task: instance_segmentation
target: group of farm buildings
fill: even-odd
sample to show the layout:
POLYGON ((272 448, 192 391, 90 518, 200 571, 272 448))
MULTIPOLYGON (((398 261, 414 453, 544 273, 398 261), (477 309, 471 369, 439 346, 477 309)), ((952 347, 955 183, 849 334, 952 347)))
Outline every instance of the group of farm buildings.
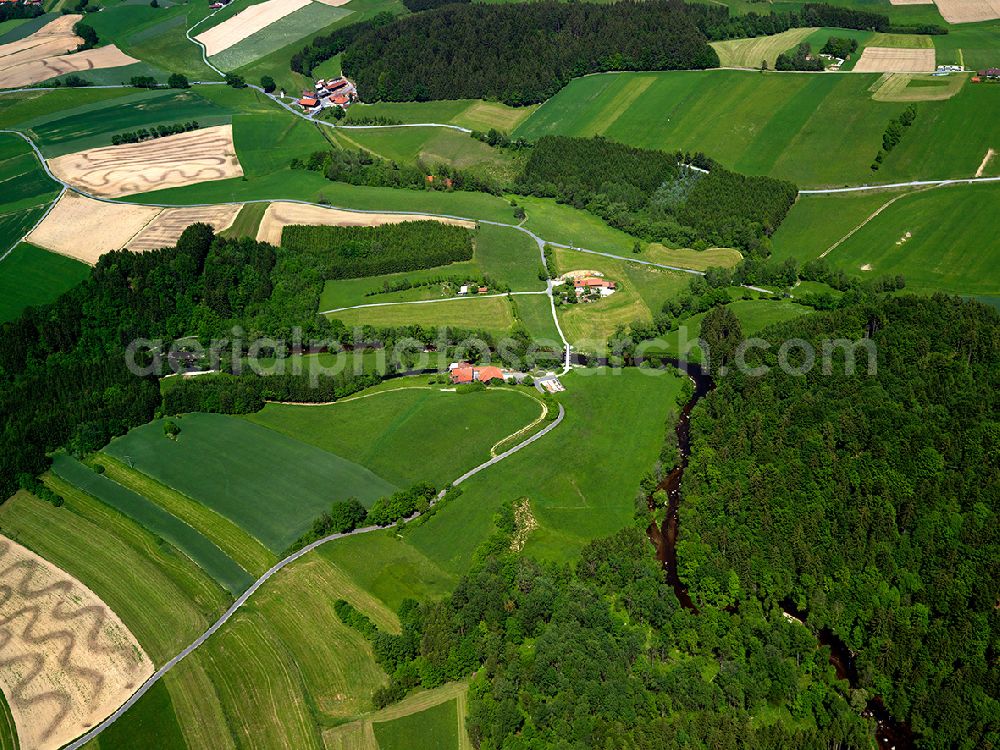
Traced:
POLYGON ((324 108, 333 107, 339 107, 346 110, 350 105, 358 99, 356 88, 347 78, 340 77, 335 79, 326 80, 320 79, 315 82, 313 90, 303 90, 301 98, 296 101, 306 112, 313 113, 317 112, 324 108))

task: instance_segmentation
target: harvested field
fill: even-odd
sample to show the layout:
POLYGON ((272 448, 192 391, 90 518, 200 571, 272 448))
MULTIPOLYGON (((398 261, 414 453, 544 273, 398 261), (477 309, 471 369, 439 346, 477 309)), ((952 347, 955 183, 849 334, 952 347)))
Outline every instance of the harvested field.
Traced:
POLYGON ((99 48, 23 62, 4 70, 0 77, 0 87, 15 88, 45 81, 69 73, 74 73, 97 69, 112 68, 138 63, 138 60, 124 53, 113 44, 99 48))
POLYGON ((857 73, 886 72, 919 73, 935 71, 935 49, 908 49, 881 47, 866 47, 852 70, 857 73))
POLYGON ((351 0, 316 0, 319 2, 326 5, 334 7, 338 7, 346 4, 351 0))
POLYGON ((310 205, 282 202, 276 202, 269 205, 260 224, 256 237, 258 241, 264 241, 280 246, 283 227, 294 225, 323 226, 374 226, 412 221, 433 220, 465 227, 471 229, 475 228, 474 222, 410 214, 384 214, 355 212, 310 205))
POLYGON ((930 5, 934 4, 934 0, 890 0, 890 5, 930 5))
POLYGON ((940 101, 952 98, 959 92, 968 79, 969 75, 957 73, 940 77, 929 75, 902 73, 886 73, 870 88, 873 100, 893 102, 940 101))
POLYGON ((94 592, 55 566, 16 543, 0 535, 0 669, 0 680, 18 731, 20 746, 37 750, 56 749, 104 719, 153 673, 153 665, 134 636, 94 592))
POLYGON ((38 246, 82 261, 92 265, 106 252, 123 248, 145 227, 161 213, 161 209, 148 207, 105 203, 66 191, 43 222, 28 235, 27 241, 38 246))
POLYGON ((196 36, 196 40, 202 43, 208 56, 216 55, 298 9, 307 6, 311 0, 267 0, 267 2, 252 6, 232 17, 196 36))
POLYGON ((71 14, 56 18, 35 32, 20 40, 0 45, 0 87, 15 87, 22 84, 15 83, 19 77, 16 69, 23 65, 29 65, 38 61, 66 54, 76 49, 83 40, 72 32, 73 25, 83 17, 78 14, 71 14))
POLYGON ((938 9, 944 19, 950 23, 969 23, 990 20, 1000 18, 1000 0, 935 0, 938 9))
POLYGON ((242 206, 237 204, 214 206, 170 209, 165 209, 132 239, 125 247, 130 250, 141 252, 175 245, 181 234, 190 224, 207 223, 219 232, 231 226, 242 206))
POLYGON ((112 197, 244 176, 232 141, 232 125, 224 125, 184 133, 134 144, 101 147, 59 157, 49 161, 50 170, 64 181, 94 195, 112 197))

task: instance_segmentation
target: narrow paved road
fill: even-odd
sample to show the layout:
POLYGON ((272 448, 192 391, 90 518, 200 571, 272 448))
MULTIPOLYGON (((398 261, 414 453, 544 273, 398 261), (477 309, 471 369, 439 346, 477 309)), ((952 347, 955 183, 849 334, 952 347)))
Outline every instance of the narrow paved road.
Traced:
MULTIPOLYGON (((335 540, 380 530, 380 526, 367 526, 346 534, 333 534, 313 542, 278 562, 243 592, 217 621, 178 654, 163 665, 124 703, 101 723, 65 747, 64 750, 76 750, 92 740, 116 721, 167 673, 182 660, 200 647, 232 617, 261 586, 282 569, 318 547, 335 540)), ((559 403, 559 413, 554 421, 538 432, 499 455, 477 466, 453 481, 452 485, 458 485, 482 471, 496 464, 545 436, 561 424, 566 413, 563 405, 559 403)), ((435 504, 446 494, 443 489, 431 504, 435 504)), ((406 520, 413 520, 421 515, 417 512, 406 520)))
POLYGON ((823 189, 809 189, 799 190, 799 194, 804 195, 831 194, 881 190, 908 187, 940 186, 992 182, 1000 181, 1000 176, 992 177, 976 177, 938 180, 923 180, 884 184, 877 184, 848 187, 823 189))

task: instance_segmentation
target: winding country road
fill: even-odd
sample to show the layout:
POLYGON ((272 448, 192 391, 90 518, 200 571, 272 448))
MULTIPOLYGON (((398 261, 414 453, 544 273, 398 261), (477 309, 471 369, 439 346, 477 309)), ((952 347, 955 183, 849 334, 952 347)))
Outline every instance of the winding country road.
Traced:
MULTIPOLYGON (((63 750, 77 750, 95 738, 123 715, 171 669, 202 645, 216 632, 272 577, 282 569, 318 547, 335 540, 380 530, 380 526, 368 526, 346 533, 338 533, 324 537, 309 544, 278 562, 267 571, 236 599, 230 607, 203 633, 177 655, 165 663, 133 693, 125 703, 98 725, 66 746, 63 750)), ((540 439, 560 425, 566 413, 563 405, 559 403, 559 413, 551 424, 504 452, 475 467, 453 481, 452 486, 458 485, 475 475, 507 458, 540 439)), ((432 506, 445 496, 446 490, 442 490, 432 502, 432 506)), ((415 512, 407 521, 417 518, 422 514, 415 512)))

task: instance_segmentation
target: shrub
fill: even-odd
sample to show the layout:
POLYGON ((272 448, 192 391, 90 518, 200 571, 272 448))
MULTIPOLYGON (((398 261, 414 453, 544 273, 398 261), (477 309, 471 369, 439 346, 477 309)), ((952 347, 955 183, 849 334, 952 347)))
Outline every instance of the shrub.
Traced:
POLYGON ((168 85, 170 88, 181 89, 186 89, 190 87, 189 81, 185 75, 178 73, 172 73, 168 79, 168 85))
POLYGON ((260 84, 265 93, 273 93, 276 89, 276 83, 272 77, 268 75, 263 75, 260 80, 260 84))

